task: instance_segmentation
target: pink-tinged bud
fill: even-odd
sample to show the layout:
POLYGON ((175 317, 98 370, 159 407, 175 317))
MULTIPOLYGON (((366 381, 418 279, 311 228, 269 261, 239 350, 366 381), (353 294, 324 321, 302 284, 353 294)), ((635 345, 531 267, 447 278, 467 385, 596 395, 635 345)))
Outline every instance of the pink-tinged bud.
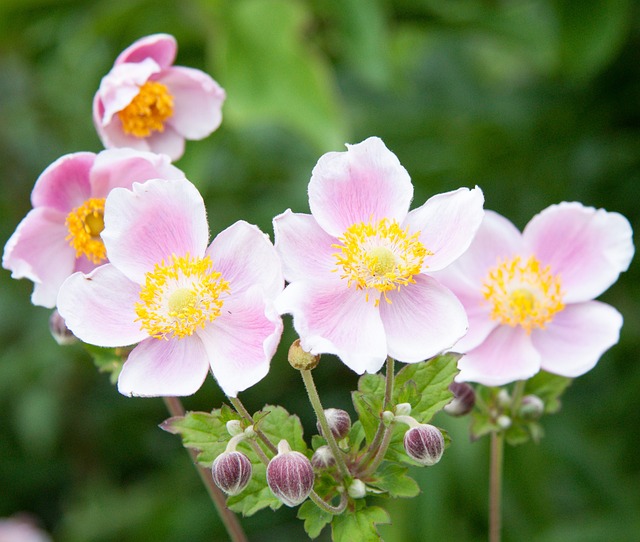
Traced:
MULTIPOLYGON (((351 420, 349 414, 344 410, 332 408, 323 410, 333 437, 337 440, 341 440, 347 436, 351 428, 351 420)), ((322 434, 322 430, 319 421, 317 427, 320 434, 322 434)))
POLYGON ((535 395, 525 395, 522 399, 519 411, 521 417, 527 420, 535 420, 540 418, 544 412, 545 405, 541 398, 535 395))
POLYGON ((252 466, 250 461, 242 452, 235 451, 221 453, 214 461, 212 468, 212 477, 217 486, 223 491, 231 496, 239 494, 248 484, 252 475, 252 466))
POLYGON ((468 414, 473 408, 475 404, 475 391, 469 384, 462 382, 454 382, 449 386, 449 390, 455 395, 451 402, 444 407, 444 411, 453 416, 462 416, 468 414))
POLYGON ((287 506, 292 507, 299 505, 307 498, 313 488, 314 480, 314 473, 312 465, 307 457, 296 451, 292 451, 286 441, 282 439, 278 446, 278 453, 270 462, 267 467, 266 476, 268 484, 273 494, 287 506))
POLYGON ((430 466, 436 464, 442 457, 444 450, 444 438, 441 432, 434 426, 427 424, 420 424, 409 429, 404 436, 404 445, 407 455, 424 466, 430 466))
POLYGON ((62 346, 72 344, 78 341, 76 337, 67 327, 65 321, 56 309, 52 313, 49 320, 49 327, 51 334, 57 343, 62 346))
POLYGON ((327 468, 335 464, 335 459, 331 450, 329 446, 323 445, 318 448, 314 453, 311 459, 311 464, 315 469, 320 470, 327 468))

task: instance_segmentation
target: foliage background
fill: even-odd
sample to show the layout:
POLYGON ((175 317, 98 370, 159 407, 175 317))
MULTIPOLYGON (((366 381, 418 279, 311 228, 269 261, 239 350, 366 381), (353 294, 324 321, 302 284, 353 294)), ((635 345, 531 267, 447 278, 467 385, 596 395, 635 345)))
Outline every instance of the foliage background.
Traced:
MULTIPOLYGON (((640 6, 630 0, 228 0, 3 0, 0 4, 0 238, 3 244, 30 208, 29 195, 38 173, 63 153, 102 149, 90 119, 92 96, 119 52, 141 35, 171 32, 179 41, 178 63, 207 70, 228 90, 223 127, 205 141, 188 143, 186 156, 177 163, 204 193, 214 233, 242 217, 271 232, 271 217, 287 208, 307 212, 306 188, 313 165, 321 154, 378 134, 414 178, 416 205, 437 192, 478 184, 485 191, 486 205, 523 227, 532 215, 552 203, 572 199, 625 214, 637 231, 640 165, 640 6)), ((224 540, 225 535, 177 437, 156 428, 167 415, 161 399, 131 399, 120 396, 79 347, 58 347, 48 334, 48 310, 29 305, 31 283, 13 281, 3 269, 0 280, 0 517, 28 511, 60 542, 224 540)), ((617 307, 626 318, 621 341, 567 391, 562 412, 544 421, 548 436, 540 443, 507 450, 504 496, 505 541, 635 541, 640 530, 640 464, 636 447, 640 416, 640 279, 637 262, 602 298, 617 307)), ((418 499, 390 503, 393 526, 380 529, 387 541, 486 540, 488 442, 468 442, 466 421, 442 417, 436 419, 455 439, 439 466, 414 472, 424 491, 418 499)), ((269 376, 242 397, 252 409, 271 402, 300 413, 309 434, 313 426, 300 381, 284 360, 292 334, 288 330, 269 376)), ((292 511, 264 511, 243 521, 251 541, 294 540, 304 534, 292 511)), ((350 408, 348 390, 355 388, 356 376, 330 357, 316 370, 325 405, 350 408)), ((209 410, 224 400, 211 379, 198 394, 184 401, 189 409, 209 410)))

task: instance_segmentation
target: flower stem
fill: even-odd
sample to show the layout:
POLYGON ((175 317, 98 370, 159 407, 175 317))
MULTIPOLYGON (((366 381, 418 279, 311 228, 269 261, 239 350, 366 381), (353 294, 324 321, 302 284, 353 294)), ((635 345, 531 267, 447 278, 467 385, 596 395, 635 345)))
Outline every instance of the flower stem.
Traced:
MULTIPOLYGON (((238 413, 248 422, 252 425, 254 424, 253 418, 246 408, 244 406, 239 397, 228 397, 228 398, 238 413)), ((263 432, 258 429, 254 428, 254 431, 267 447, 274 455, 278 452, 276 447, 263 432)))
MULTIPOLYGON (((197 452, 191 448, 186 448, 198 473, 209 494, 219 516, 232 542, 249 542, 236 515, 226 507, 226 499, 223 492, 215 485, 212 478, 210 469, 201 466, 197 461, 197 452)), ((180 400, 175 397, 163 397, 166 407, 172 416, 185 416, 185 410, 180 400)))
POLYGON ((311 371, 302 369, 300 372, 310 401, 322 430, 323 435, 327 441, 343 479, 349 479, 351 476, 344 460, 342 451, 340 450, 328 424, 312 375, 311 371))
POLYGON ((526 384, 526 380, 520 380, 515 383, 512 394, 511 411, 511 416, 516 416, 517 413, 521 405, 524 392, 526 384))
POLYGON ((504 450, 504 431, 497 432, 491 432, 490 484, 489 497, 490 502, 489 521, 489 542, 500 542, 501 538, 501 504, 503 460, 504 450))
POLYGON ((341 500, 337 506, 333 506, 328 503, 321 498, 316 492, 312 490, 309 497, 320 509, 330 514, 334 515, 338 515, 342 513, 346 508, 348 500, 345 492, 343 491, 341 494, 341 500))

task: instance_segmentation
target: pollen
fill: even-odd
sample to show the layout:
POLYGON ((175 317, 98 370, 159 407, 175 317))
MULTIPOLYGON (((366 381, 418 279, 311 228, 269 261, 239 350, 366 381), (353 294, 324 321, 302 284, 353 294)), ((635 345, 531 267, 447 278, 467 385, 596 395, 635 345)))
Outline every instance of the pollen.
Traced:
POLYGON ((163 83, 148 81, 141 86, 139 92, 125 108, 118 112, 118 116, 121 121, 124 132, 139 138, 149 137, 153 131, 163 132, 165 120, 173 115, 173 97, 163 83))
POLYGON ((192 335, 196 330, 204 328, 206 324, 212 322, 219 316, 224 303, 223 294, 229 293, 229 283, 222 278, 221 274, 213 269, 213 262, 208 256, 203 258, 193 258, 188 254, 183 257, 173 255, 167 263, 156 264, 153 271, 145 273, 145 281, 140 292, 140 300, 134 307, 142 329, 146 330, 150 336, 158 339, 181 338, 192 335))
POLYGON ((67 215, 65 223, 68 231, 68 236, 64 239, 75 249, 77 258, 84 255, 94 264, 99 264, 106 260, 106 250, 100 235, 104 227, 104 210, 105 198, 90 198, 84 202, 81 206, 75 208, 67 215))
POLYGON ((347 281, 348 287, 353 287, 366 292, 366 300, 369 301, 370 293, 374 294, 375 306, 379 305, 380 297, 378 293, 382 294, 386 302, 391 303, 386 293, 415 282, 414 276, 422 271, 425 257, 432 254, 419 240, 420 232, 410 233, 409 228, 404 229, 394 220, 383 219, 375 223, 358 223, 350 226, 338 240, 340 243, 332 246, 340 251, 333 254, 337 264, 335 271, 341 272, 341 278, 347 281))
POLYGON ((491 318, 512 327, 521 326, 529 335, 533 329, 544 329, 548 323, 552 321, 556 313, 564 309, 564 305, 562 301, 563 295, 560 276, 552 274, 549 266, 543 267, 533 255, 525 261, 519 255, 508 259, 502 260, 490 270, 483 284, 483 293, 485 300, 491 304, 491 318))

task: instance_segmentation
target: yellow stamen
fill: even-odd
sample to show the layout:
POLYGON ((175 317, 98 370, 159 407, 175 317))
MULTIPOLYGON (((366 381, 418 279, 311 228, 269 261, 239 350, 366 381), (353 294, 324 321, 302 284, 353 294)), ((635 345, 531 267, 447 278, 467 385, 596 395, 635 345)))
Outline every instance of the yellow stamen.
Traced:
POLYGON ((173 115, 173 97, 169 92, 166 86, 157 82, 149 81, 140 87, 139 92, 129 104, 118 113, 124 132, 139 138, 148 137, 153 131, 164 132, 164 121, 173 115))
POLYGON ((181 338, 192 335, 196 330, 215 320, 219 315, 224 302, 220 295, 229 291, 229 283, 222 278, 221 274, 213 269, 213 263, 209 257, 193 258, 188 254, 183 257, 172 256, 169 263, 156 264, 153 271, 146 273, 145 281, 140 293, 140 300, 134 307, 142 329, 146 330, 150 336, 160 339, 167 339, 173 337, 181 338))
MULTIPOLYGON (((383 219, 374 224, 361 222, 350 226, 339 239, 340 243, 332 246, 341 251, 334 254, 338 266, 342 267, 341 278, 346 279, 350 288, 353 284, 359 290, 367 290, 366 301, 370 300, 368 290, 374 289, 382 293, 386 301, 392 303, 386 293, 415 282, 413 276, 421 272, 425 256, 432 255, 419 240, 420 232, 410 234, 408 228, 403 230, 395 220, 383 219)), ((379 305, 379 297, 376 295, 375 304, 379 305)))
POLYGON ((491 269, 483 284, 483 294, 485 299, 492 304, 491 318, 512 327, 521 326, 529 335, 534 328, 543 329, 553 318, 555 314, 563 309, 561 283, 560 276, 551 274, 549 265, 543 268, 538 260, 532 255, 525 263, 519 255, 509 259, 499 261, 498 265, 491 269))
POLYGON ((90 198, 84 202, 80 207, 75 208, 67 215, 65 223, 69 233, 65 239, 76 251, 76 257, 86 256, 93 264, 98 264, 106 260, 106 250, 102 240, 100 234, 104 228, 104 218, 103 220, 105 198, 90 198))

